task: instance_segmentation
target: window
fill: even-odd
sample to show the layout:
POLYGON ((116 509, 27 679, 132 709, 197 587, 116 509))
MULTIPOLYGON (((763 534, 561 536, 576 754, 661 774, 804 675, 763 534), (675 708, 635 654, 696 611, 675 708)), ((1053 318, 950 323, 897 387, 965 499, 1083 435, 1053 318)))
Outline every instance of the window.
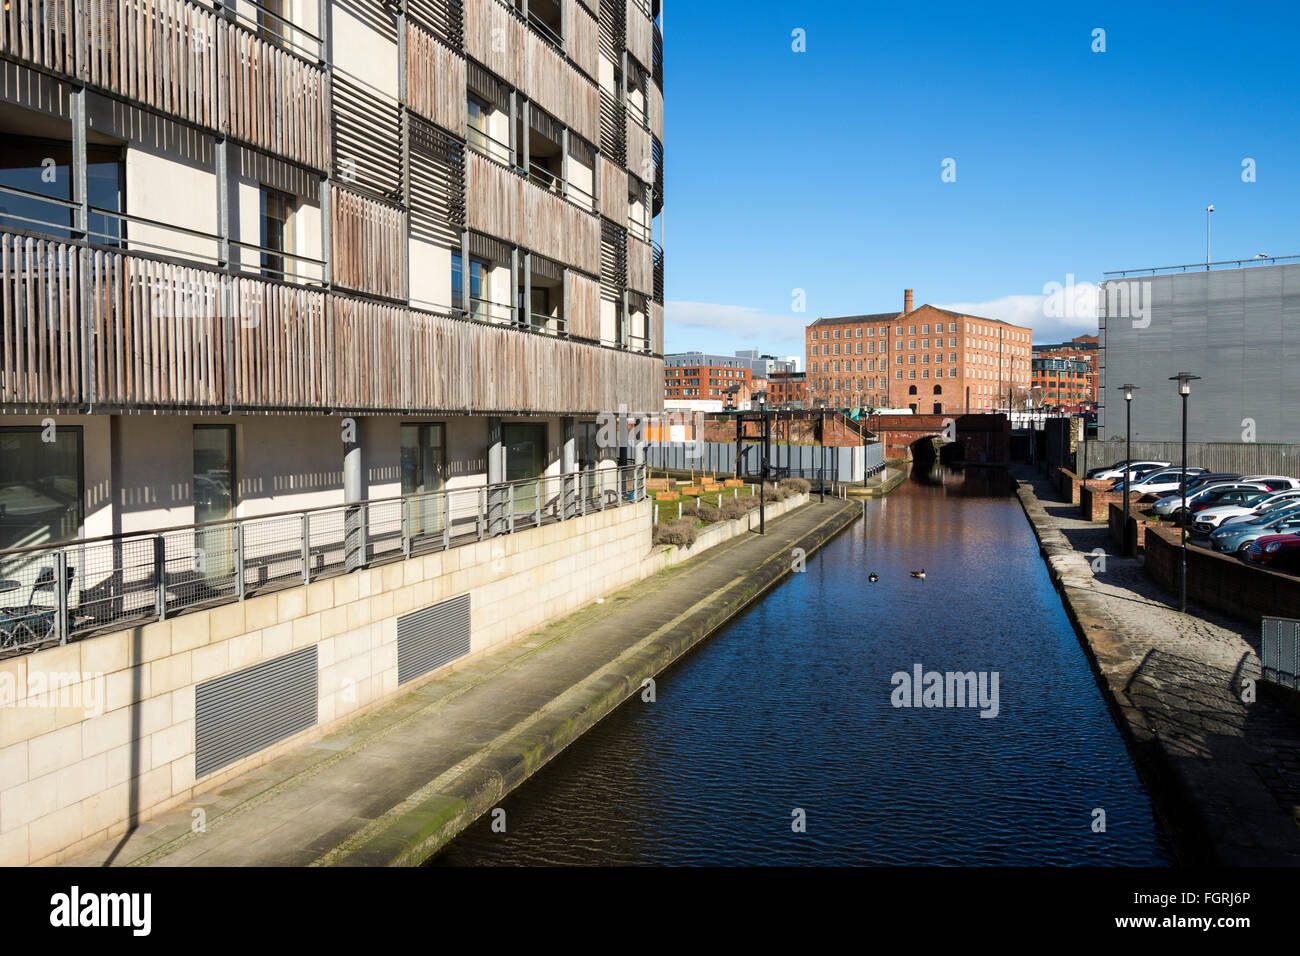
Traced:
POLYGON ((485 155, 492 155, 489 144, 492 140, 489 131, 488 119, 492 111, 491 107, 488 102, 471 93, 467 97, 468 131, 468 141, 469 145, 485 155))
MULTIPOLYGON (((505 453, 505 480, 509 482, 522 481, 539 477, 545 469, 547 425, 539 423, 506 423, 501 426, 505 453)), ((538 502, 538 490, 536 484, 526 484, 516 485, 514 496, 516 513, 533 512, 538 502)))
POLYGON ((455 251, 452 256, 452 305, 479 320, 488 320, 484 280, 490 265, 484 260, 471 256, 471 262, 469 301, 465 301, 464 295, 461 254, 455 251))
POLYGON ((263 185, 260 192, 260 244, 263 249, 261 256, 261 268, 263 277, 281 279, 286 277, 285 256, 277 254, 291 252, 291 231, 289 225, 295 201, 291 195, 263 185))
MULTIPOLYGON (((48 200, 72 201, 71 142, 6 135, 0 157, 0 185, 32 194, 0 193, 0 226, 48 233, 69 239, 75 222, 73 210, 48 200)), ((125 212, 122 150, 110 147, 87 147, 87 196, 89 205, 119 213, 125 212)), ((122 222, 114 217, 91 212, 88 224, 92 240, 101 243, 117 243, 122 237, 122 222)))
POLYGON ((443 490, 446 473, 445 450, 445 423, 402 423, 400 430, 401 495, 424 495, 416 499, 410 510, 413 534, 435 533, 442 530, 443 501, 441 497, 431 493, 443 490))
POLYGON ((0 427, 0 550, 71 541, 79 537, 83 516, 84 489, 82 427, 60 424, 50 437, 41 426, 0 427))

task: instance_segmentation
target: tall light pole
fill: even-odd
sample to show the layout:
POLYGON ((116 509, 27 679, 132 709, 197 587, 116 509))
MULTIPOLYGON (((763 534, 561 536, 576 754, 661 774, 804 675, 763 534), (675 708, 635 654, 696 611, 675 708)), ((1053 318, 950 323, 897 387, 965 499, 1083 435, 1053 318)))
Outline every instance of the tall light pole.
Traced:
MULTIPOLYGON (((1126 404, 1126 468, 1132 468, 1131 441, 1131 405, 1133 398, 1133 393, 1140 387, 1130 384, 1120 385, 1126 404)), ((1129 555, 1128 538, 1128 526, 1130 514, 1130 483, 1125 482, 1123 537, 1123 550, 1125 555, 1129 555)))
POLYGON ((1180 608, 1180 612, 1186 612, 1187 549, 1187 526, 1189 518, 1186 507, 1187 503, 1187 450, 1187 402, 1190 392, 1190 382, 1201 378, 1186 372, 1181 372, 1168 380, 1178 382, 1178 391, 1182 401, 1182 455, 1181 482, 1183 517, 1181 529, 1180 608))
POLYGON ((1209 204, 1206 211, 1207 216, 1206 221, 1206 268, 1209 272, 1211 258, 1210 250, 1211 246, 1211 215, 1214 210, 1213 204, 1209 204))

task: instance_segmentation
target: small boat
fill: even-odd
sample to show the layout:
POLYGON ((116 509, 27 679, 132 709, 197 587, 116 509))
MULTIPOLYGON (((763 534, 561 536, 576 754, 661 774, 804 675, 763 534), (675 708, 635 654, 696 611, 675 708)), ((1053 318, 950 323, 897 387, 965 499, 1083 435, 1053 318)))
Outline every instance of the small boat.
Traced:
POLYGON ((868 580, 873 583, 879 581, 879 577, 874 571, 869 574, 868 580))
POLYGON ((925 579, 926 573, 924 569, 919 570, 915 570, 910 572, 913 578, 921 579, 925 579))

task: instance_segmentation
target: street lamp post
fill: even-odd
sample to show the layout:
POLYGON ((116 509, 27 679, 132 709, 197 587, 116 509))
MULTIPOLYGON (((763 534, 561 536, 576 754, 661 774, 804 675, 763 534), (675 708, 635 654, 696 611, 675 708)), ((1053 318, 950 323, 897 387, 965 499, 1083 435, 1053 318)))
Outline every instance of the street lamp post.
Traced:
POLYGON ((1181 527, 1180 612, 1186 612, 1187 556, 1187 526, 1189 518, 1187 511, 1187 402, 1190 392, 1190 382, 1201 378, 1186 372, 1180 372, 1168 380, 1178 382, 1178 391, 1182 401, 1182 452, 1181 483, 1183 516, 1181 527))
MULTIPOLYGON (((1133 393, 1140 387, 1130 384, 1126 384, 1121 387, 1126 403, 1126 468, 1132 468, 1131 439, 1131 403, 1133 399, 1133 393)), ((1123 536, 1123 551, 1126 557, 1129 553, 1128 538, 1128 531, 1130 512, 1130 503, 1129 484, 1126 480, 1125 486, 1123 536)))
POLYGON ((760 464, 760 499, 759 503, 760 519, 760 535, 765 535, 765 485, 768 469, 768 421, 765 410, 766 392, 761 390, 757 395, 759 404, 760 424, 763 442, 761 447, 760 464))

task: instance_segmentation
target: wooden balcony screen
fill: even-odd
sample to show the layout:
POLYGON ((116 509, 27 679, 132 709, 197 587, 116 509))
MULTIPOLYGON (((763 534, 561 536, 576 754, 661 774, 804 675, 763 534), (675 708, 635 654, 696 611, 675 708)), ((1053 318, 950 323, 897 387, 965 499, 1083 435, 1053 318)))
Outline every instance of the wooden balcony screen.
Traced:
POLYGON ((653 183, 655 178, 650 134, 629 116, 626 122, 627 136, 627 167, 630 172, 646 183, 653 183))
POLYGON ((466 62, 463 57, 435 39, 433 35, 408 22, 407 31, 407 101, 410 108, 443 128, 463 138, 467 135, 466 62))
POLYGON ((331 237, 333 283, 340 287, 392 298, 406 298, 408 245, 406 219, 407 213, 401 209, 335 186, 332 195, 332 214, 331 237))
POLYGON ((566 18, 568 33, 566 40, 566 50, 570 58, 592 79, 599 80, 598 37, 598 23, 596 17, 575 0, 564 0, 566 7, 566 18))
POLYGON ((651 132, 662 145, 664 134, 663 94, 656 82, 652 81, 647 84, 648 96, 648 115, 651 132))
POLYGON ((225 131, 240 140, 315 169, 327 168, 329 127, 325 107, 325 73, 321 69, 261 39, 256 34, 186 0, 81 0, 74 9, 74 0, 7 0, 7 11, 0 12, 0 51, 69 77, 81 75, 92 85, 212 130, 225 131), (224 110, 218 88, 225 84, 224 110))
POLYGON ((654 291, 654 276, 652 247, 647 243, 635 238, 629 234, 627 238, 627 284, 629 289, 651 296, 654 291))
POLYGON ((93 400, 96 407, 406 412, 420 411, 585 413, 617 408, 618 403, 653 410, 661 399, 662 366, 642 356, 393 305, 48 240, 0 233, 0 402, 15 407, 80 407, 93 400))
POLYGON ((599 281, 572 270, 566 270, 567 292, 567 309, 568 329, 571 336, 596 341, 600 340, 601 299, 599 281))
POLYGON ((664 348, 664 304, 657 302, 651 302, 651 326, 650 331, 651 349, 654 354, 662 356, 664 348))
POLYGON ((594 274, 599 271, 600 253, 600 220, 550 191, 526 181, 508 169, 476 153, 470 153, 467 165, 469 227, 510 243, 523 246, 544 256, 594 274))
POLYGON ((625 22, 627 50, 640 64, 648 69, 653 66, 653 32, 651 22, 641 5, 634 0, 626 0, 626 9, 625 22))
POLYGON ((600 160, 600 214, 622 227, 626 226, 629 210, 628 200, 629 194, 629 184, 628 175, 626 171, 601 155, 600 160))
POLYGON ((597 85, 572 68, 562 55, 523 24, 520 19, 498 0, 465 0, 466 53, 510 84, 524 91, 527 96, 589 141, 596 142, 599 130, 599 94, 597 85))

